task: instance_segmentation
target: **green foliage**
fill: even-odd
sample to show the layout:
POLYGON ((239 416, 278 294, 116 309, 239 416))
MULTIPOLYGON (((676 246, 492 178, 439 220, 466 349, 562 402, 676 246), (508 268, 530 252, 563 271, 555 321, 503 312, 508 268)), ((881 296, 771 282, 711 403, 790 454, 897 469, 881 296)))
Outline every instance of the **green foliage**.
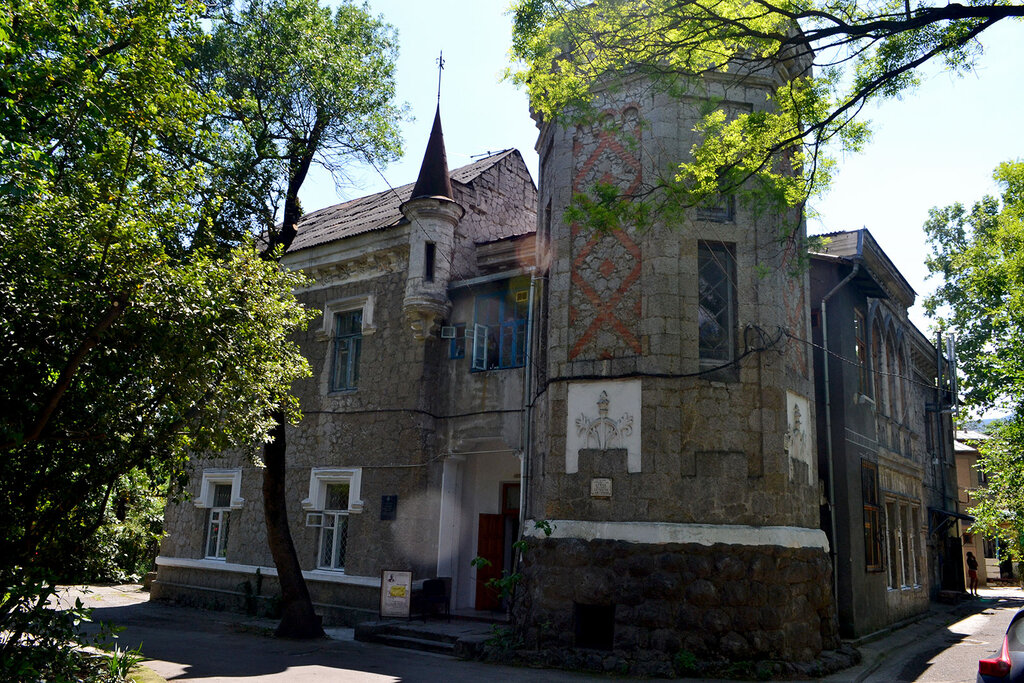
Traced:
POLYGON ((122 583, 141 581, 142 576, 153 569, 163 531, 163 518, 168 485, 151 482, 143 470, 136 469, 118 478, 103 516, 103 522, 91 539, 88 553, 70 559, 70 564, 62 568, 59 578, 62 584, 122 583))
POLYGON ((470 565, 476 569, 481 569, 486 568, 492 566, 492 562, 486 558, 480 556, 476 556, 470 561, 470 565))
POLYGON ((1001 540, 1001 544, 1017 562, 1024 560, 1024 420, 1014 416, 992 427, 991 439, 980 444, 978 466, 986 475, 987 485, 973 493, 978 501, 968 512, 976 518, 971 531, 1001 540))
POLYGON ((673 665, 677 675, 683 676, 690 675, 696 672, 698 668, 698 660, 696 655, 691 651, 683 649, 678 651, 673 658, 673 665))
POLYGON ((1024 162, 1005 162, 996 169, 993 177, 1002 189, 1002 200, 988 196, 975 203, 969 213, 962 204, 931 210, 924 228, 933 252, 927 261, 930 274, 943 278, 935 293, 924 301, 926 311, 937 320, 938 325, 956 334, 964 400, 969 405, 980 409, 999 407, 1007 409, 1018 408, 1024 395, 1024 339, 1019 333, 1024 323, 1024 168, 1024 162))
POLYGON ((141 645, 133 649, 123 649, 115 645, 106 656, 107 672, 109 679, 113 681, 125 681, 129 680, 129 674, 144 658, 141 653, 141 645))
POLYGON ((489 637, 484 641, 487 646, 494 648, 501 654, 508 653, 523 646, 523 640, 519 634, 513 628, 496 624, 492 624, 489 637))
POLYGON ((273 423, 269 412, 281 403, 292 381, 308 373, 308 366, 288 336, 309 318, 290 292, 304 281, 264 260, 250 242, 222 254, 190 245, 206 167, 170 153, 163 141, 193 131, 209 114, 212 99, 192 88, 180 69, 197 37, 199 6, 186 1, 160 0, 143 4, 96 0, 71 5, 57 0, 15 4, 3 18, 14 31, 3 30, 0 102, 0 375, 0 505, 0 567, 49 567, 57 572, 76 565, 93 550, 92 538, 133 470, 153 481, 181 481, 190 453, 259 445, 273 423))
POLYGON ((981 411, 995 407, 1013 411, 1013 416, 993 429, 992 439, 979 445, 982 456, 978 466, 987 474, 988 486, 979 492, 979 503, 969 511, 977 518, 973 528, 989 536, 1003 539, 1016 557, 1022 559, 1021 535, 1024 531, 1024 388, 1024 339, 1019 332, 1024 324, 1024 161, 1001 163, 993 175, 1002 190, 1001 198, 985 196, 968 211, 960 204, 931 210, 925 230, 933 252, 927 261, 931 275, 943 278, 933 295, 925 299, 926 310, 941 326, 956 335, 962 395, 966 408, 981 411))
POLYGON ((245 234, 268 234, 274 238, 282 211, 286 226, 300 217, 297 194, 313 162, 329 169, 339 183, 352 162, 386 163, 401 155, 398 123, 404 111, 394 104, 397 40, 393 28, 370 15, 367 9, 344 0, 334 12, 315 0, 249 0, 236 12, 229 9, 214 18, 210 34, 197 41, 195 57, 186 66, 198 89, 218 103, 202 124, 203 135, 189 135, 174 141, 193 158, 215 160, 202 188, 204 214, 195 236, 197 244, 233 244, 245 234))
MULTIPOLYGON (((42 569, 82 578, 129 578, 146 569, 159 529, 153 482, 168 482, 172 491, 184 481, 190 456, 233 448, 256 454, 280 415, 298 420, 298 404, 289 386, 310 372, 292 337, 311 318, 291 293, 306 281, 275 263, 287 241, 278 239, 274 215, 283 205, 286 228, 300 215, 297 194, 312 162, 341 172, 347 159, 385 161, 398 154, 393 77, 395 50, 394 31, 347 1, 333 12, 312 0, 253 0, 237 12, 212 13, 195 1, 31 0, 0 10, 0 376, 0 574, 13 586, 42 569)), ((0 610, 0 633, 16 627, 18 609, 0 610)))
POLYGON ((91 610, 84 607, 78 598, 74 604, 54 608, 61 598, 50 579, 37 572, 27 574, 3 569, 0 573, 0 640, 0 683, 22 683, 29 681, 85 681, 91 683, 122 683, 128 680, 127 672, 141 660, 138 651, 126 651, 114 646, 111 654, 86 652, 82 647, 88 644, 102 650, 113 634, 109 628, 101 628, 95 636, 89 637, 81 634, 80 627, 91 621, 91 610))
POLYGON ((600 96, 621 91, 643 80, 643 89, 691 103, 707 103, 694 130, 703 137, 690 154, 631 194, 612 199, 602 188, 587 188, 588 201, 578 197, 576 218, 592 219, 595 227, 615 225, 614 211, 626 225, 650 217, 626 206, 638 200, 651 205, 670 222, 680 211, 731 193, 752 210, 777 212, 788 207, 802 208, 807 200, 829 187, 835 155, 859 151, 871 136, 861 110, 869 101, 902 96, 917 85, 916 68, 935 58, 954 74, 969 72, 980 49, 975 37, 998 19, 1024 14, 1024 8, 1007 2, 936 7, 895 2, 872 3, 790 0, 751 3, 744 0, 698 3, 675 0, 518 0, 513 6, 513 54, 519 61, 508 77, 528 89, 533 110, 546 120, 572 125, 597 121, 600 96), (750 111, 731 107, 722 95, 732 86, 763 91, 766 109, 750 111))

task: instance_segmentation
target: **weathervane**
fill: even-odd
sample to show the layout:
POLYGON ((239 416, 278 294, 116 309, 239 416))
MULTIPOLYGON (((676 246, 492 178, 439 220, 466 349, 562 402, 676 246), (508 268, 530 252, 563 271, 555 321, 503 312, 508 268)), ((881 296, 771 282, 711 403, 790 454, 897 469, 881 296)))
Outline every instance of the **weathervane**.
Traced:
POLYGON ((441 73, 444 67, 443 51, 439 51, 439 56, 436 61, 439 69, 438 81, 437 100, 439 105, 440 100, 441 86, 441 73))

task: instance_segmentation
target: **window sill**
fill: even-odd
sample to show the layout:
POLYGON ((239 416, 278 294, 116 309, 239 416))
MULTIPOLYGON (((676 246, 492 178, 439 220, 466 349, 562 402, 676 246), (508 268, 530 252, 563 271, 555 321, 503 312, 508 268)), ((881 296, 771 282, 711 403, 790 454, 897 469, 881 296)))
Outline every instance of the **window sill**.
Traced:
MULTIPOLYGON (((162 566, 192 569, 205 569, 221 571, 231 571, 239 573, 253 575, 259 570, 263 576, 277 576, 277 569, 273 567, 228 563, 224 560, 200 559, 158 556, 155 563, 158 567, 162 566)), ((308 579, 376 588, 380 588, 380 577, 357 576, 344 574, 339 571, 317 570, 303 570, 302 575, 308 579)))
POLYGON ((485 369, 470 369, 471 374, 476 374, 495 371, 522 369, 526 365, 517 365, 515 366, 511 366, 493 367, 485 369))

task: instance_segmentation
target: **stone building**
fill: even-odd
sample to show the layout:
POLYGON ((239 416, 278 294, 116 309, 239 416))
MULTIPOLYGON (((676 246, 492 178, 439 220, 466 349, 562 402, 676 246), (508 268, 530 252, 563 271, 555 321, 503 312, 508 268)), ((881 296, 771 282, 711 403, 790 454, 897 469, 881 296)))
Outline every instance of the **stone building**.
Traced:
POLYGON ((867 230, 827 234, 828 244, 811 258, 810 302, 814 332, 819 474, 824 492, 820 526, 829 533, 836 576, 836 596, 840 633, 845 637, 861 637, 923 611, 940 589, 963 590, 959 522, 965 518, 958 510, 949 392, 946 385, 949 370, 935 348, 906 316, 916 294, 867 230))
MULTIPOLYGON (((960 512, 969 513, 969 509, 978 502, 977 491, 987 485, 985 474, 977 465, 980 455, 978 446, 981 442, 991 439, 988 435, 974 430, 966 429, 955 431, 955 451, 957 476, 958 508, 960 512)), ((998 539, 990 539, 981 534, 972 534, 965 531, 963 535, 963 546, 964 558, 963 573, 967 576, 966 554, 971 551, 979 564, 978 570, 979 586, 988 587, 988 578, 1001 579, 1004 572, 1000 572, 1000 551, 998 539)))
MULTIPOLYGON (((298 294, 304 304, 321 314, 298 339, 313 375, 293 387, 305 415, 299 425, 287 428, 289 509, 291 530, 313 599, 328 623, 354 623, 377 615, 381 569, 412 570, 415 578, 452 577, 455 608, 497 608, 493 591, 484 590, 470 561, 479 553, 492 560, 494 573, 511 568, 511 544, 517 537, 527 330, 534 252, 536 189, 520 155, 515 149, 491 155, 448 173, 438 115, 418 182, 309 213, 299 222, 297 236, 281 263, 309 274, 313 282, 298 294)), ((261 497, 261 470, 241 457, 225 456, 196 461, 189 501, 169 506, 153 597, 241 608, 256 595, 273 596, 276 572, 266 542, 261 497)))
MULTIPOLYGON (((601 123, 570 128, 540 122, 540 194, 516 150, 492 155, 448 173, 438 115, 417 183, 307 214, 282 263, 313 278, 298 296, 322 316, 298 339, 314 373, 295 387, 305 419, 287 430, 291 528, 313 599, 327 622, 353 623, 376 616, 382 569, 412 570, 415 579, 449 578, 452 609, 501 609, 502 602, 486 580, 518 569, 522 576, 511 611, 523 645, 545 661, 570 662, 580 653, 640 673, 667 673, 679 652, 702 658, 809 660, 838 644, 836 605, 858 632, 872 627, 851 596, 868 580, 888 623, 925 605, 928 588, 899 591, 890 607, 885 570, 851 578, 847 562, 863 564, 864 549, 850 539, 860 523, 862 462, 874 463, 879 521, 893 497, 895 515, 907 515, 905 543, 936 544, 948 504, 931 493, 926 401, 928 342, 905 324, 907 287, 886 259, 882 285, 863 275, 862 309, 884 321, 900 354, 880 345, 901 375, 920 374, 913 396, 879 388, 885 411, 857 398, 822 403, 822 377, 812 355, 812 309, 861 256, 846 253, 817 256, 811 271, 801 266, 802 218, 752 212, 731 196, 646 230, 590 231, 562 219, 573 195, 605 181, 631 191, 652 180, 690 152, 701 104, 636 85, 600 95, 601 123), (846 422, 836 412, 857 414, 856 431, 874 445, 865 454, 844 451, 846 422), (834 500, 841 525, 822 524, 822 500, 834 500), (907 420, 886 411, 898 401, 911 411, 907 420), (823 456, 823 434, 832 434, 831 458, 823 456), (839 602, 833 598, 833 566, 838 567, 839 602), (518 564, 513 542, 527 540, 518 564)), ((169 507, 153 597, 234 608, 257 607, 276 591, 275 572, 266 544, 258 468, 236 455, 196 461, 190 500, 169 507)), ((773 82, 751 76, 708 80, 707 94, 737 113, 762 108, 773 82)), ((918 558, 906 566, 923 580, 939 565, 918 558)), ((829 368, 849 383, 849 367, 829 368)))

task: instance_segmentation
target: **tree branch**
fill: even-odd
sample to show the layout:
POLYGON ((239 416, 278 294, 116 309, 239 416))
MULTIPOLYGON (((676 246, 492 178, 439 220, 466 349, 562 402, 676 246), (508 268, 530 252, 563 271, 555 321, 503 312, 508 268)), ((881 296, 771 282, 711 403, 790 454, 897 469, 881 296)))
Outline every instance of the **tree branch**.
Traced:
POLYGON ((114 297, 110 307, 101 319, 97 322, 80 343, 66 363, 47 399, 44 403, 35 422, 22 439, 6 442, 0 449, 8 450, 22 444, 38 440, 55 412, 68 389, 75 374, 92 349, 99 344, 101 336, 123 315, 128 305, 128 295, 122 294, 114 297))

